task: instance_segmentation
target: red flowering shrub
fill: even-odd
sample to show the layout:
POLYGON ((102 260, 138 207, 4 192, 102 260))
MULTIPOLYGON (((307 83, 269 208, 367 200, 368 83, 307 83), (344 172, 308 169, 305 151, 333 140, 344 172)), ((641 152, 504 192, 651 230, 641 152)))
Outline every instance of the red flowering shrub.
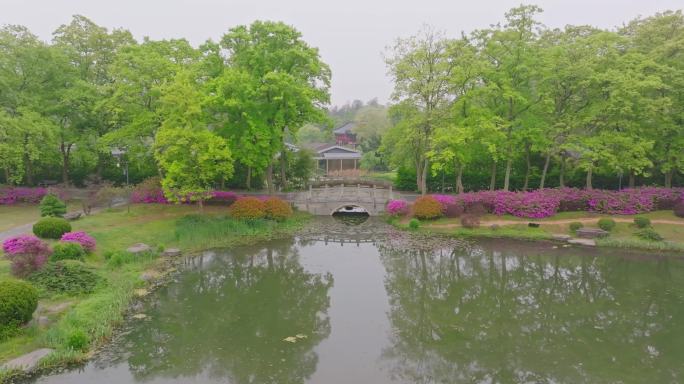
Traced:
POLYGON ((246 220, 253 220, 263 218, 265 217, 265 202, 262 200, 255 197, 241 197, 233 203, 229 209, 229 215, 235 219, 246 220))
POLYGON ((23 277, 27 276, 33 272, 39 270, 45 263, 51 253, 51 251, 47 244, 36 237, 31 235, 20 235, 5 240, 2 244, 2 248, 6 258, 10 261, 12 274, 18 277, 23 277))
POLYGON ((293 212, 292 208, 289 203, 279 198, 275 197, 271 197, 263 201, 264 206, 265 218, 278 221, 283 221, 290 217, 293 212))
POLYGON ((675 206, 673 210, 674 214, 678 217, 684 217, 684 200, 676 205, 675 206))
POLYGON ((464 208, 462 204, 460 203, 451 203, 446 206, 445 215, 445 216, 449 218, 453 218, 461 216, 464 212, 464 208))
POLYGON ((442 214, 442 206, 437 199, 432 196, 428 195, 417 198, 413 205, 413 212, 414 216, 420 219, 432 219, 440 217, 442 214))

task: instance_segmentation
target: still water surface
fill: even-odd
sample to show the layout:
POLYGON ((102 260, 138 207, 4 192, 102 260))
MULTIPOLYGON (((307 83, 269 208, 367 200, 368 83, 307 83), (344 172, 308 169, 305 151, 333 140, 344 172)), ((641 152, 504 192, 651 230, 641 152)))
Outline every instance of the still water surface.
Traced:
POLYGON ((681 259, 579 248, 556 248, 551 244, 494 241, 457 244, 432 242, 395 232, 373 219, 354 228, 329 222, 300 237, 231 250, 209 252, 189 260, 183 273, 172 283, 151 295, 137 311, 148 316, 143 320, 130 319, 115 340, 84 367, 36 379, 38 383, 280 383, 326 383, 684 383, 684 263, 681 259))

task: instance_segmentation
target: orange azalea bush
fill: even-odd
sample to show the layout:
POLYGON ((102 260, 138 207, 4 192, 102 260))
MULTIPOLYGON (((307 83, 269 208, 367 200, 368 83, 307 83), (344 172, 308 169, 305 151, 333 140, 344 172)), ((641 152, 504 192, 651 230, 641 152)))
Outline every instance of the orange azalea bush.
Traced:
POLYGON ((279 198, 275 197, 270 197, 264 201, 265 209, 265 218, 278 221, 283 221, 292 215, 293 211, 289 203, 279 198))
POLYGON ((420 219, 434 219, 439 217, 443 214, 442 207, 439 201, 432 196, 428 195, 417 198, 413 205, 413 212, 414 216, 420 219))
POLYGON ((240 197, 229 207, 229 215, 235 219, 246 220, 252 220, 264 218, 266 213, 265 209, 266 207, 265 202, 255 197, 240 197))

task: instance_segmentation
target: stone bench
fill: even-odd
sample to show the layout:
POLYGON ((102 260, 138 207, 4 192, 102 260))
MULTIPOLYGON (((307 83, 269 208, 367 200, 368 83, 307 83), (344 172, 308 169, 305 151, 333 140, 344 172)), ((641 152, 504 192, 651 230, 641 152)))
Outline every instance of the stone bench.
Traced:
POLYGON ((72 221, 76 220, 80 218, 82 214, 81 212, 71 212, 73 213, 68 213, 63 216, 63 218, 67 220, 72 221))
POLYGON ((609 232, 605 231, 601 229, 593 228, 581 228, 575 231, 578 237, 582 238, 591 239, 600 238, 608 236, 609 232))

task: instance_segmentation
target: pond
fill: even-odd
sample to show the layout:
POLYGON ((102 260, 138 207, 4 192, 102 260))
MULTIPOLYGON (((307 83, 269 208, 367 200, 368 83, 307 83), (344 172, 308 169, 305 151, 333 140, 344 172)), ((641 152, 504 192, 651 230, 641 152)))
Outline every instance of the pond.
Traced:
POLYGON ((135 311, 146 315, 145 319, 130 318, 114 340, 84 366, 35 379, 37 383, 377 383, 673 383, 684 382, 684 262, 676 258, 582 248, 562 248, 550 243, 527 243, 504 241, 455 242, 450 240, 436 241, 396 232, 374 218, 355 226, 329 220, 296 237, 232 250, 207 252, 186 261, 186 267, 176 280, 146 298, 135 311))

